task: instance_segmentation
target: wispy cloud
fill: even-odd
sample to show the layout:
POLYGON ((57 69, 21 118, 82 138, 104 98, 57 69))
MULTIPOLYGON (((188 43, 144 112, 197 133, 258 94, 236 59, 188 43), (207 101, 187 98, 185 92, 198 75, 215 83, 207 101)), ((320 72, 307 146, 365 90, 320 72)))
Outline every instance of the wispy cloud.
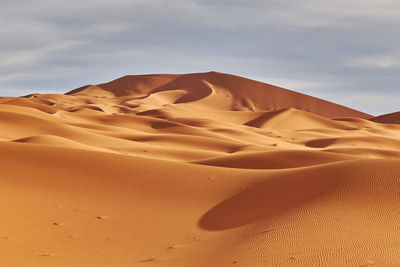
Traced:
POLYGON ((67 42, 52 44, 36 48, 9 52, 7 53, 1 53, 3 59, 0 63, 0 67, 22 67, 31 65, 43 62, 45 58, 52 55, 56 53, 63 53, 68 52, 69 49, 76 47, 85 43, 86 42, 80 41, 73 41, 71 42, 67 42))
POLYGON ((253 79, 267 83, 277 86, 293 90, 300 91, 309 91, 309 93, 314 89, 321 88, 324 84, 321 82, 312 81, 300 80, 284 78, 270 77, 252 77, 253 79))
POLYGON ((363 56, 365 57, 353 58, 345 61, 345 65, 349 67, 362 68, 370 68, 385 69, 392 68, 398 66, 400 62, 397 58, 393 57, 385 56, 363 56))

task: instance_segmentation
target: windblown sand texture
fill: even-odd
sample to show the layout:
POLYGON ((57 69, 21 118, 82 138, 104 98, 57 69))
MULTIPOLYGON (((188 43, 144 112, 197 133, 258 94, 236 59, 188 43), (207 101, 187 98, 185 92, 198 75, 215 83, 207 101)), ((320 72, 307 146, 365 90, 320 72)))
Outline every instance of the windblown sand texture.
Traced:
POLYGON ((19 98, 0 98, 0 252, 1 266, 288 266, 400 266, 400 136, 399 113, 373 118, 369 115, 329 102, 281 88, 236 76, 214 72, 181 75, 149 75, 127 76, 105 84, 85 86, 63 95, 51 94, 35 94, 19 98))

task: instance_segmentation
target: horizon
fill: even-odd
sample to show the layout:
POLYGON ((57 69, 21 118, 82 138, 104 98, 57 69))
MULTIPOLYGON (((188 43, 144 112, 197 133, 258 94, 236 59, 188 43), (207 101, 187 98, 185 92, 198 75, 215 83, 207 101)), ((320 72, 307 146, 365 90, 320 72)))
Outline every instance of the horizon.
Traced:
POLYGON ((197 74, 209 73, 214 72, 224 74, 232 75, 251 80, 268 84, 285 89, 303 94, 321 99, 330 102, 344 106, 376 117, 387 114, 394 113, 397 111, 387 113, 377 114, 368 113, 367 111, 357 109, 351 106, 347 106, 339 102, 337 102, 314 95, 310 94, 306 92, 308 90, 294 90, 278 83, 272 83, 264 81, 249 77, 244 76, 237 74, 227 73, 219 71, 213 70, 202 72, 178 73, 152 73, 132 74, 128 74, 120 76, 110 80, 96 83, 91 83, 75 87, 75 88, 63 90, 64 91, 58 90, 51 90, 46 92, 34 91, 27 91, 30 93, 16 96, 11 94, 10 96, 4 95, 5 96, 0 95, 0 97, 22 97, 33 94, 67 94, 67 93, 80 88, 91 85, 96 85, 106 83, 128 76, 140 76, 163 75, 170 75, 170 74, 174 75, 197 74))

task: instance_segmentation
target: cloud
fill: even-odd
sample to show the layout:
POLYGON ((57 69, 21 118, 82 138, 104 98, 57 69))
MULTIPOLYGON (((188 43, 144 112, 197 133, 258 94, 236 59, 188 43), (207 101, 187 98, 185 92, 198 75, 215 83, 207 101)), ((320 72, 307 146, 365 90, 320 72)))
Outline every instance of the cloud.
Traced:
POLYGON ((64 52, 70 49, 70 48, 84 44, 84 42, 80 41, 74 41, 70 42, 66 42, 49 45, 33 49, 22 50, 5 53, 1 53, 3 59, 0 63, 0 68, 3 67, 23 66, 32 65, 44 61, 44 58, 55 53, 64 52))
POLYGON ((350 59, 345 62, 345 65, 349 67, 364 68, 370 68, 385 69, 392 68, 398 66, 400 62, 397 58, 393 57, 385 56, 364 56, 366 57, 362 57, 350 59))
POLYGON ((361 110, 373 115, 378 115, 393 112, 393 107, 398 106, 398 98, 393 96, 395 94, 383 94, 378 91, 372 92, 366 92, 354 90, 355 91, 346 91, 348 92, 341 91, 338 93, 330 93, 324 96, 327 98, 325 99, 336 102, 340 102, 345 105, 349 106, 353 108, 361 110), (364 109, 367 105, 368 110, 364 109))
POLYGON ((271 84, 277 86, 297 91, 309 91, 309 93, 314 89, 320 88, 324 85, 320 82, 303 80, 289 79, 285 78, 269 77, 252 77, 252 79, 259 81, 260 81, 271 84))

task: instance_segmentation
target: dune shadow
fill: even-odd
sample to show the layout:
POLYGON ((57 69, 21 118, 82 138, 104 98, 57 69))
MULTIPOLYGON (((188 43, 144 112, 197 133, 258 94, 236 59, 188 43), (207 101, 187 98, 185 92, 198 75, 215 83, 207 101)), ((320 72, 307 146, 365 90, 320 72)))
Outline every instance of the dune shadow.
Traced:
POLYGON ((202 216, 197 224, 203 229, 212 231, 225 230, 251 224, 260 220, 271 219, 290 210, 298 207, 308 202, 323 196, 335 190, 342 183, 343 179, 331 173, 326 175, 314 175, 309 172, 303 172, 303 174, 294 173, 287 175, 270 178, 252 185, 241 192, 218 204, 202 216))
POLYGON ((151 125, 152 128, 155 129, 163 129, 173 127, 177 127, 181 126, 180 124, 172 122, 166 121, 156 121, 158 122, 153 122, 151 125))
POLYGON ((244 125, 252 127, 260 128, 267 122, 273 118, 286 111, 286 109, 282 109, 280 110, 267 112, 257 117, 256 118, 245 123, 244 125))
POLYGON ((307 147, 316 148, 325 148, 335 143, 338 139, 336 138, 328 138, 324 139, 317 139, 309 141, 305 144, 307 147))

